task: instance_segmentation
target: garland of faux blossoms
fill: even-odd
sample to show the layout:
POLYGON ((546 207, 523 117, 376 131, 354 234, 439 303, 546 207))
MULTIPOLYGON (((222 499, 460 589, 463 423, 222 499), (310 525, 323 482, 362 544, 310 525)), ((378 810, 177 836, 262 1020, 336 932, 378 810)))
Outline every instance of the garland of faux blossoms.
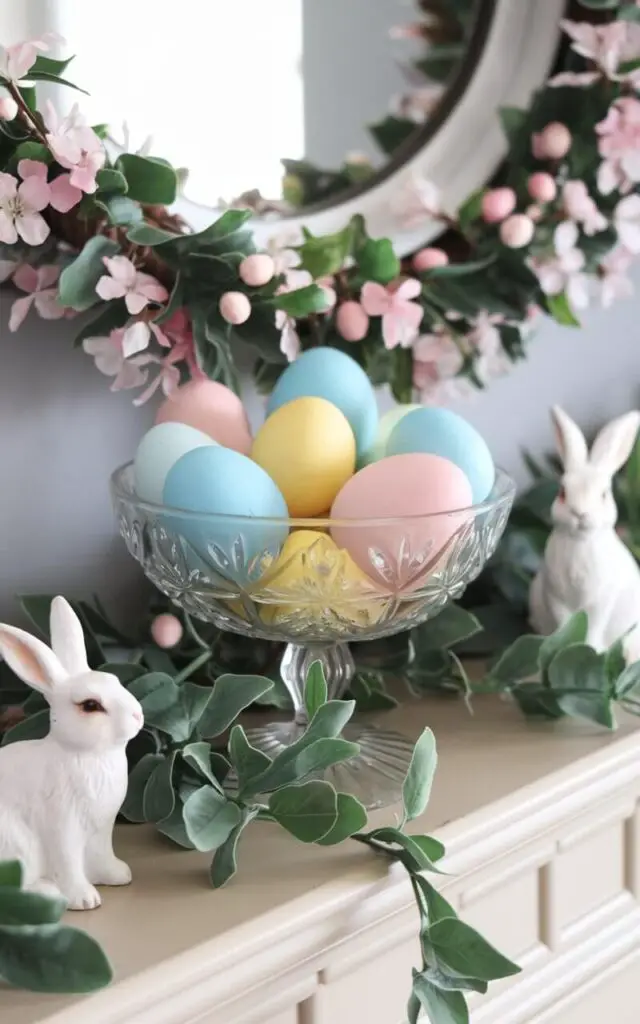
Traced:
POLYGON ((398 199, 399 213, 407 220, 438 217, 449 231, 453 263, 443 248, 427 248, 404 262, 395 257, 390 240, 369 238, 362 218, 356 217, 335 236, 306 237, 297 245, 255 254, 246 211, 229 210, 204 232, 189 234, 183 222, 165 208, 176 200, 179 176, 165 161, 131 152, 110 160, 103 143, 104 127, 86 127, 77 108, 61 121, 50 105, 40 114, 28 81, 62 82, 68 62, 47 58, 49 38, 9 47, 0 66, 0 167, 1 274, 25 294, 12 305, 9 328, 16 330, 31 308, 47 319, 86 313, 76 339, 112 380, 111 387, 139 389, 135 402, 143 402, 158 388, 170 394, 186 376, 208 375, 238 387, 235 358, 239 341, 257 349, 256 379, 268 390, 287 363, 308 346, 326 344, 344 348, 362 364, 375 384, 389 383, 396 398, 407 402, 417 390, 423 401, 441 401, 486 384, 524 354, 533 316, 542 308, 563 324, 577 324, 576 314, 596 291, 604 305, 632 291, 626 272, 634 255, 640 252, 640 98, 640 7, 614 0, 581 0, 583 7, 606 9, 607 23, 562 22, 570 42, 563 70, 537 95, 529 111, 501 111, 511 149, 498 186, 471 196, 454 216, 439 209, 438 196, 428 182, 414 181, 398 199))

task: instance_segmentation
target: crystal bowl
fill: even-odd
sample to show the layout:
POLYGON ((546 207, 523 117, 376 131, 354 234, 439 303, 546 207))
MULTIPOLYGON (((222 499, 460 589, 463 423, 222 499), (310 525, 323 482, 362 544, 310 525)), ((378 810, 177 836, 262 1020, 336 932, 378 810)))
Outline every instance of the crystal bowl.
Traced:
MULTIPOLYGON (((496 548, 507 521, 516 488, 508 475, 498 470, 493 490, 483 503, 432 515, 382 519, 334 520, 327 518, 281 520, 197 513, 141 501, 134 492, 132 462, 112 474, 111 492, 119 529, 129 551, 141 565, 148 579, 166 596, 192 616, 245 636, 287 642, 280 673, 293 701, 295 715, 291 722, 275 722, 251 733, 252 742, 271 756, 296 739, 307 724, 303 696, 307 671, 315 660, 322 663, 331 698, 346 693, 355 667, 347 644, 387 636, 414 627, 437 614, 475 579, 496 548)), ((329 770, 330 779, 342 790, 356 793, 370 808, 395 800, 410 758, 411 744, 396 734, 356 721, 345 732, 360 745, 360 757, 329 770)))

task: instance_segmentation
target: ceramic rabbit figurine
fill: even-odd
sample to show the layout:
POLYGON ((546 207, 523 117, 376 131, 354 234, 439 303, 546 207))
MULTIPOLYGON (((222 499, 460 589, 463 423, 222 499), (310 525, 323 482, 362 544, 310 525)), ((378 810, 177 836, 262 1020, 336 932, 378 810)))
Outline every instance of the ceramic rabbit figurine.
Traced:
POLYGON ((634 558, 614 529, 617 517, 617 511, 612 492, 612 477, 630 456, 640 422, 640 412, 632 411, 614 420, 600 431, 589 453, 582 431, 561 408, 553 407, 552 413, 557 445, 564 469, 559 494, 552 507, 553 530, 547 542, 542 565, 532 583, 530 593, 530 620, 534 629, 541 634, 551 633, 575 612, 584 608, 589 618, 588 641, 596 650, 603 650, 625 634, 625 653, 629 662, 640 658, 640 571, 634 558))
POLYGON ((81 623, 65 599, 57 596, 50 607, 51 648, 23 630, 0 624, 0 653, 17 676, 45 695, 51 709, 50 733, 43 739, 18 741, 0 749, 0 860, 19 859, 22 863, 26 888, 65 897, 70 909, 83 910, 99 907, 101 900, 95 885, 124 885, 131 881, 130 867, 113 854, 112 827, 127 790, 126 744, 143 726, 143 713, 139 703, 112 674, 89 670, 81 623))

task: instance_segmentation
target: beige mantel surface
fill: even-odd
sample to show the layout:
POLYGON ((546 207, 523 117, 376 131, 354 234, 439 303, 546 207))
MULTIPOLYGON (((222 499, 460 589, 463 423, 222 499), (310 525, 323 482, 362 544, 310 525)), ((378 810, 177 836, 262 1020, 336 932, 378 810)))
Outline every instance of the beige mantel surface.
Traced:
MULTIPOLYGON (((52 997, 0 988, 0 1024, 155 1024, 197 1022, 201 1024, 347 1024, 358 1019, 331 1002, 332 992, 342 993, 350 956, 357 973, 359 946, 364 964, 386 949, 412 947, 416 919, 404 875, 354 842, 330 849, 301 845, 271 824, 250 825, 241 840, 238 875, 223 891, 210 889, 207 869, 210 857, 178 849, 147 826, 119 826, 115 850, 132 865, 134 881, 127 889, 102 889, 103 906, 96 911, 66 915, 70 923, 86 929, 100 941, 114 964, 115 981, 108 989, 87 997, 52 997), (343 964, 331 957, 340 948, 343 964)), ((562 851, 560 832, 585 817, 584 836, 612 821, 637 822, 636 805, 640 790, 640 722, 625 720, 613 735, 585 724, 528 724, 513 705, 495 697, 477 698, 471 717, 461 702, 444 698, 405 702, 399 709, 376 716, 380 722, 414 736, 428 723, 438 739, 439 767, 429 811, 414 830, 434 832, 448 847, 446 866, 453 876, 443 886, 454 895, 462 917, 484 888, 490 892, 492 865, 507 881, 517 869, 500 867, 503 860, 522 850, 517 870, 535 870, 541 886, 560 885, 559 876, 540 874, 553 859, 550 843, 562 851)), ((547 954, 567 948, 561 922, 554 924, 554 909, 538 909, 541 933, 531 940, 533 967, 547 954)), ((629 857, 615 901, 637 885, 640 865, 633 832, 626 824, 624 835, 629 857)), ((556 1023, 555 1016, 495 1017, 501 1024, 556 1023)), ((390 1017, 362 1014, 374 1024, 401 1024, 402 1011, 394 1001, 390 1017)), ((370 815, 373 825, 394 821, 393 807, 370 815)), ((481 1002, 472 1019, 481 1023, 495 1020, 481 1002)), ((410 985, 410 958, 406 965, 406 993, 410 985)))

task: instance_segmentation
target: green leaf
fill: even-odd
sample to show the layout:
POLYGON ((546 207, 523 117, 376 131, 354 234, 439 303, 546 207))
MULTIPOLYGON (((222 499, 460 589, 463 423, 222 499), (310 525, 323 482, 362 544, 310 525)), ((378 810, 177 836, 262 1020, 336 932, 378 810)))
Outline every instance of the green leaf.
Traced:
POLYGON ((43 143, 39 143, 32 140, 28 140, 19 144, 14 153, 14 159, 16 163, 24 159, 29 159, 38 161, 49 165, 53 160, 53 156, 50 150, 43 143))
POLYGON ((564 292, 557 295, 547 295, 545 298, 546 307, 550 315, 561 325, 565 326, 580 327, 581 323, 576 317, 571 308, 567 295, 564 292))
POLYGON ((511 147, 517 141, 527 124, 529 116, 528 111, 513 107, 501 107, 499 110, 499 115, 504 133, 511 147))
POLYGON ((116 193, 124 195, 128 189, 127 181, 124 175, 118 170, 114 168, 103 168, 96 173, 96 179, 99 193, 116 193))
POLYGON ((162 754, 148 753, 140 759, 129 774, 127 794, 120 812, 127 820, 138 823, 145 822, 144 803, 144 792, 147 784, 153 772, 165 759, 162 754))
POLYGON ((63 60, 54 59, 39 54, 26 77, 31 78, 34 72, 37 74, 43 72, 52 75, 58 76, 62 75, 74 58, 73 56, 63 60))
POLYGON ((607 695, 602 693, 565 693, 557 695, 558 704, 565 713, 573 717, 578 717, 603 726, 608 729, 613 730, 616 726, 611 698, 607 695))
POLYGON ((125 177, 130 198, 146 204, 153 204, 170 205, 175 201, 177 193, 177 176, 175 171, 170 165, 159 159, 130 153, 121 155, 116 162, 116 167, 125 177))
POLYGON ((411 820, 419 816, 425 811, 430 797, 432 785, 437 765, 437 754, 435 737, 431 729, 425 728, 414 747, 408 771, 404 781, 402 790, 404 812, 407 819, 411 820))
POLYGON ((416 882, 424 897, 427 905, 429 924, 432 924, 439 920, 446 918, 456 918, 457 914, 451 905, 425 877, 417 876, 416 882))
POLYGON ((464 996, 459 992, 447 992, 437 988, 422 975, 416 974, 413 980, 413 993, 426 1013, 431 1024, 469 1024, 469 1013, 464 996))
MULTIPOLYGON (((357 227, 352 220, 341 232, 321 237, 308 237, 302 245, 297 248, 300 258, 300 268, 309 271, 314 279, 337 273, 343 266, 351 252, 357 233, 357 227)), ((326 301, 323 308, 326 308, 326 301)))
POLYGON ((286 786, 271 795, 269 802, 269 811, 278 823, 300 841, 307 843, 317 842, 330 833, 337 821, 337 795, 335 790, 328 782, 314 780, 298 785, 286 786))
POLYGON ((479 273, 496 261, 496 256, 492 255, 484 259, 471 261, 460 263, 451 263, 441 266, 437 266, 426 272, 430 279, 445 278, 458 278, 465 277, 479 273))
POLYGON ((352 716, 355 708, 355 701, 330 700, 317 709, 303 737, 307 744, 312 740, 323 738, 332 738, 338 736, 342 731, 352 716))
POLYGON ((48 642, 50 638, 49 626, 51 603, 52 599, 50 595, 31 594, 27 595, 19 594, 18 601, 22 609, 38 631, 48 642))
POLYGON ((224 843, 242 818, 239 807, 208 786, 203 786, 190 795, 183 807, 183 817, 188 837, 198 851, 208 851, 216 849, 224 843))
POLYGON ((615 9, 620 5, 620 0, 579 0, 579 3, 584 7, 595 10, 608 10, 615 9))
POLYGON ((131 227, 127 233, 127 238, 137 245, 153 247, 176 241, 180 236, 149 224, 143 223, 131 227))
POLYGON ((5 887, 13 887, 20 888, 22 884, 22 868, 21 863, 17 860, 8 860, 4 861, 0 861, 0 886, 5 887))
POLYGON ((273 681, 263 676, 224 674, 218 677, 214 685, 211 698, 199 724, 200 735, 206 738, 219 736, 231 726, 242 710, 249 706, 273 688, 273 681))
POLYGON ((326 311, 327 307, 327 301, 326 294, 323 288, 313 283, 302 288, 280 294, 269 300, 272 306, 277 309, 282 310, 294 318, 302 318, 314 313, 326 311))
POLYGON ((30 81, 43 81, 68 87, 87 95, 90 95, 86 90, 63 78, 58 75, 43 71, 34 72, 32 68, 27 75, 30 81))
POLYGON ((224 843, 215 851, 210 870, 211 881, 214 888, 219 888, 225 885, 235 874, 237 870, 237 847, 243 830, 258 813, 258 808, 249 809, 244 807, 239 823, 233 829, 224 843))
POLYGON ((407 1008, 407 1024, 419 1024, 419 1018, 421 1011, 421 1005, 420 1001, 413 991, 412 991, 409 997, 407 1008))
POLYGON ((559 650, 549 664, 548 675, 550 684, 553 689, 564 691, 571 688, 578 691, 591 690, 601 693, 608 691, 608 681, 605 669, 605 660, 603 655, 599 654, 589 645, 581 643, 573 643, 559 650))
POLYGON ((169 817, 173 812, 176 800, 173 785, 173 772, 177 751, 173 751, 156 766, 150 776, 143 792, 143 813, 146 821, 156 822, 169 817))
POLYGON ((177 801, 170 816, 155 823, 158 830, 164 835, 178 845, 186 849, 195 850, 194 845, 188 837, 184 823, 183 816, 183 804, 177 801))
MULTIPOLYGON (((636 661, 623 668, 622 672, 617 679, 615 686, 615 692, 616 698, 620 699, 624 697, 637 696, 640 694, 640 661, 636 661)), ((606 652, 605 659, 608 657, 610 652, 606 652)))
POLYGON ((401 270, 401 264, 394 251, 392 242, 387 238, 377 239, 368 238, 356 252, 356 262, 361 275, 365 281, 371 281, 386 284, 397 278, 401 270))
POLYGON ((458 219, 462 232, 465 233, 471 225, 480 218, 482 210, 482 198, 486 189, 482 188, 472 193, 459 208, 458 213, 458 219))
MULTIPOLYGON (((298 753, 292 764, 292 769, 290 781, 301 780, 311 774, 323 771, 335 764, 347 761, 357 756, 360 751, 359 745, 339 737, 334 738, 326 737, 312 742, 298 753)), ((269 769, 260 778, 260 784, 264 785, 269 769)), ((268 788, 273 790, 274 786, 272 781, 268 788)))
POLYGON ((222 792, 222 788, 220 782, 212 771, 211 758, 211 747, 209 743, 202 741, 198 741, 186 745, 181 752, 183 758, 195 771, 209 782, 215 788, 222 792))
POLYGON ((327 834, 317 841, 321 845, 325 846, 336 845, 344 841, 365 827, 368 819, 366 810, 363 804, 354 796, 346 793, 337 792, 337 817, 334 825, 327 834))
POLYGON ((547 671, 557 653, 570 645, 582 643, 586 641, 588 630, 588 618, 586 612, 578 611, 553 633, 546 637, 540 646, 538 658, 540 668, 543 672, 547 671))
POLYGON ((544 641, 542 637, 531 635, 525 635, 520 637, 502 654, 494 665, 490 668, 489 679, 508 684, 537 675, 538 669, 539 651, 544 641))
POLYGON ((429 966, 422 973, 423 978, 440 990, 449 992, 454 991, 472 991, 484 994, 488 991, 488 982, 475 979, 464 978, 457 974, 449 974, 437 967, 429 966))
POLYGON ((237 773, 240 792, 267 769, 268 769, 272 762, 270 757, 250 744, 244 730, 241 725, 235 724, 231 731, 228 744, 228 750, 231 761, 237 773))
POLYGON ((51 924, 59 921, 66 908, 66 900, 59 898, 55 898, 28 891, 24 891, 12 886, 8 887, 0 886, 0 926, 51 924))
POLYGON ((410 838, 413 844, 418 846, 424 855, 431 863, 435 863, 445 855, 445 847, 441 842, 433 837, 427 835, 411 834, 410 838))
POLYGON ((626 659, 623 639, 619 638, 604 653, 604 663, 605 671, 611 691, 617 694, 617 688, 619 684, 619 677, 624 672, 626 665, 626 659))
POLYGON ((92 937, 74 928, 52 924, 22 926, 0 926, 0 975, 10 985, 36 992, 75 993, 86 993, 106 986, 112 979, 113 973, 110 964, 100 946, 92 937))
POLYGON ((322 665, 320 661, 313 662, 308 671, 305 685, 304 698, 305 706, 309 719, 312 719, 319 707, 323 706, 327 702, 328 692, 327 685, 322 665))
POLYGON ((101 311, 93 320, 84 324, 74 339, 74 347, 80 347, 85 339, 91 337, 101 337, 109 334, 113 330, 125 325, 130 318, 124 300, 115 300, 102 305, 101 311))
POLYGON ((162 673, 149 673, 133 681, 129 688, 142 705, 146 725, 167 733, 175 742, 184 742, 190 739, 203 714, 212 696, 212 688, 199 686, 189 681, 178 684, 169 676, 162 673))
POLYGON ((127 225, 136 223, 143 220, 143 211, 138 203, 126 196, 116 196, 107 199, 102 203, 113 225, 127 225))
POLYGON ((623 7, 618 11, 617 20, 636 22, 640 22, 640 8, 631 4, 623 7))
MULTIPOLYGON (((365 842, 369 839, 373 841, 372 845, 376 848, 376 843, 381 843, 388 847, 399 846, 402 853, 388 848, 384 851, 402 862, 407 870, 411 873, 422 871, 429 871, 440 874, 441 873, 427 852, 429 844, 424 842, 432 837, 417 837, 418 841, 398 828, 392 827, 381 827, 373 830, 364 836, 365 842)), ((442 856, 443 847, 436 840, 432 840, 436 854, 442 856)))
POLYGON ((107 273, 103 261, 104 257, 112 257, 120 251, 120 245, 100 234, 89 239, 76 259, 62 271, 59 281, 59 300, 61 304, 77 311, 85 311, 100 301, 95 289, 100 277, 107 273))
POLYGON ((457 918, 441 918, 429 926, 427 936, 440 966, 446 970, 459 973, 462 977, 489 981, 511 976, 520 972, 520 968, 500 953, 482 936, 467 924, 457 918))
POLYGON ((421 652, 451 647, 455 644, 467 639, 482 631, 482 627, 476 616, 455 603, 450 603, 431 619, 412 630, 411 636, 416 650, 416 658, 419 663, 421 652))
POLYGON ((1 746, 6 746, 17 741, 37 739, 41 739, 48 735, 50 726, 50 713, 48 708, 45 710, 39 711, 18 723, 3 734, 1 746))

